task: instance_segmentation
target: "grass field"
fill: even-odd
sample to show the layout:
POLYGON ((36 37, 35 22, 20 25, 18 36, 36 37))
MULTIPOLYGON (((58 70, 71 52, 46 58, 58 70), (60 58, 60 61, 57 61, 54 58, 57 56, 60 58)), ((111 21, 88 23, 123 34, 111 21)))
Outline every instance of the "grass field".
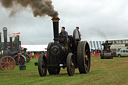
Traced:
POLYGON ((37 59, 33 59, 28 63, 25 65, 27 66, 25 71, 20 71, 18 66, 16 66, 14 70, 10 71, 1 71, 0 69, 0 85, 128 85, 128 57, 120 58, 114 57, 114 59, 102 59, 101 61, 100 57, 92 57, 91 60, 91 69, 89 74, 79 74, 79 72, 77 68, 75 71, 75 75, 73 76, 68 76, 66 69, 61 69, 61 71, 59 75, 49 75, 48 73, 46 77, 40 77, 38 73, 37 67, 35 65, 34 67, 34 62, 36 62, 39 60, 37 59))

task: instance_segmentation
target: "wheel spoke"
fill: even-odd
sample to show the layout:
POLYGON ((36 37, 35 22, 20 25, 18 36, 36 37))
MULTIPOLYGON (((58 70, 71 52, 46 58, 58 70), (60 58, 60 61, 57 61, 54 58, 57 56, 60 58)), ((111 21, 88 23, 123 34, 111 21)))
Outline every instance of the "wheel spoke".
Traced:
POLYGON ((3 60, 5 62, 6 62, 4 58, 3 60))
POLYGON ((7 66, 6 64, 4 67, 4 70, 7 66))
POLYGON ((3 64, 1 64, 1 66, 5 66, 7 64, 5 63, 3 64))
POLYGON ((7 71, 9 69, 7 65, 7 71))
POLYGON ((3 63, 7 63, 5 62, 0 62, 3 63))
POLYGON ((11 60, 13 59, 9 59, 9 62, 13 61, 11 60))
POLYGON ((13 61, 8 63, 10 63, 10 64, 15 62, 13 61))
POLYGON ((8 62, 8 58, 6 58, 7 63, 8 62))
POLYGON ((12 68, 11 65, 7 65, 11 68, 10 69, 12 68))
POLYGON ((12 66, 15 64, 8 64, 12 66))
POLYGON ((86 54, 88 50, 86 50, 85 52, 86 54))

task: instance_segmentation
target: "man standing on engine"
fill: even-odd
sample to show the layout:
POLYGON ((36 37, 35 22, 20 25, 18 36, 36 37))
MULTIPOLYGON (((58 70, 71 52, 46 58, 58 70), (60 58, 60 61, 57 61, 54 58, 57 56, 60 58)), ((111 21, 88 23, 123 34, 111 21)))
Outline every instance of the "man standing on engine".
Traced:
POLYGON ((68 34, 65 30, 65 27, 62 27, 60 34, 60 35, 65 36, 69 37, 68 36, 68 34))
POLYGON ((82 36, 79 30, 79 27, 76 27, 76 29, 74 29, 73 34, 73 38, 78 41, 82 40, 81 39, 81 35, 82 36))

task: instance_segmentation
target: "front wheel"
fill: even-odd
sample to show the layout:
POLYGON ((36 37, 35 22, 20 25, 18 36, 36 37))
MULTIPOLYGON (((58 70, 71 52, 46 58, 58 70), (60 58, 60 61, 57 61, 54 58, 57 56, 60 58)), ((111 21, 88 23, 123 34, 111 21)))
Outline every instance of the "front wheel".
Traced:
POLYGON ((26 59, 25 56, 21 55, 18 57, 18 55, 15 55, 14 58, 16 62, 16 65, 24 65, 26 63, 26 59))
POLYGON ((120 53, 118 56, 119 57, 121 57, 120 53))
POLYGON ((75 66, 73 60, 73 54, 71 53, 69 53, 67 57, 67 71, 69 76, 73 76, 75 72, 75 66))
POLYGON ((46 76, 47 72, 46 62, 46 58, 44 57, 42 56, 44 55, 41 55, 38 60, 38 71, 40 76, 43 77, 41 76, 46 76))
POLYGON ((104 59, 104 56, 101 56, 101 59, 104 59))
POLYGON ((30 60, 30 59, 29 55, 26 55, 26 62, 27 64, 30 60))

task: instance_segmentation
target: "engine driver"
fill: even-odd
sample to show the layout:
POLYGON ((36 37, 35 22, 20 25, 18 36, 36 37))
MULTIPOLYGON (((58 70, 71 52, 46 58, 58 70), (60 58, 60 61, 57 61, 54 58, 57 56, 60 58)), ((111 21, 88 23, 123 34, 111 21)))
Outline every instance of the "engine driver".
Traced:
POLYGON ((65 36, 69 37, 68 36, 68 32, 66 30, 65 32, 65 27, 62 27, 60 34, 60 35, 65 36))

